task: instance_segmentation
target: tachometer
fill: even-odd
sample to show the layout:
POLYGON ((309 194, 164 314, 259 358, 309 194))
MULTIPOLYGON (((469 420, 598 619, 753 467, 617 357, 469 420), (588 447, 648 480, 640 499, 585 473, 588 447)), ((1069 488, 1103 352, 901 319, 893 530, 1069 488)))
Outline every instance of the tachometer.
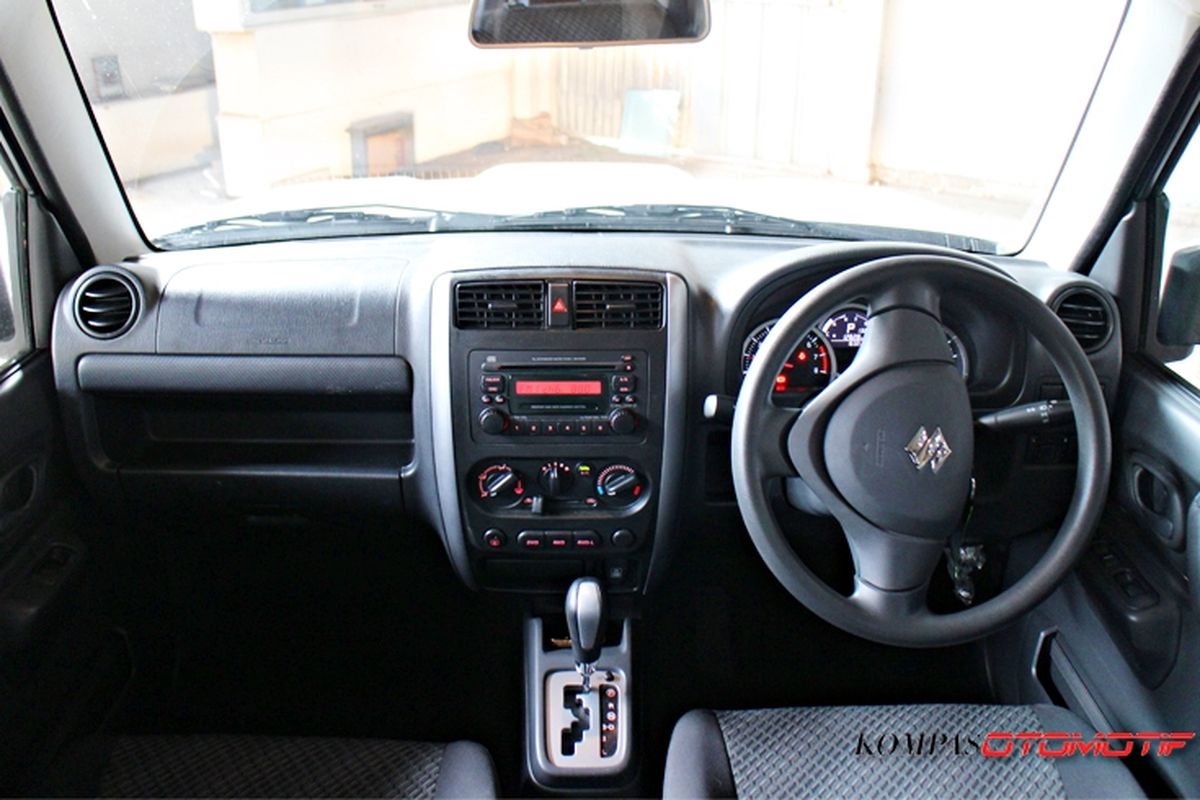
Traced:
MULTIPOLYGON (((775 380, 774 393, 778 395, 806 394, 827 386, 837 366, 827 338, 819 330, 811 330, 792 352, 775 380)), ((747 372, 767 336, 777 320, 771 320, 755 328, 744 342, 742 353, 742 369, 743 375, 747 372)))

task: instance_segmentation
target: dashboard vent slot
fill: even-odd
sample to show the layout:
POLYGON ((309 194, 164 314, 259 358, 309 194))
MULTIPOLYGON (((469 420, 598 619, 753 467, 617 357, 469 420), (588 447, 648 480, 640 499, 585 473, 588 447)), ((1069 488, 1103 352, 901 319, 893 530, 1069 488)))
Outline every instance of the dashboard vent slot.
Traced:
POLYGON ((574 285, 574 309, 575 327, 579 329, 596 328, 623 328, 656 329, 662 327, 663 315, 663 288, 661 284, 645 282, 577 281, 574 285))
POLYGON ((109 272, 102 272, 87 278, 76 293, 75 313, 78 324, 91 337, 101 339, 112 339, 128 331, 135 321, 138 307, 138 295, 131 281, 123 275, 109 272))
POLYGON ((542 281, 526 281, 522 282, 481 282, 461 283, 456 286, 455 308, 456 324, 461 329, 482 329, 495 328, 518 329, 536 329, 544 327, 545 315, 544 301, 545 287, 542 281))
POLYGON ((1054 304, 1055 313, 1072 333, 1085 352, 1093 352, 1104 346, 1111 336, 1113 324, 1108 304, 1098 293, 1090 289, 1074 288, 1068 290, 1057 299, 1054 304))

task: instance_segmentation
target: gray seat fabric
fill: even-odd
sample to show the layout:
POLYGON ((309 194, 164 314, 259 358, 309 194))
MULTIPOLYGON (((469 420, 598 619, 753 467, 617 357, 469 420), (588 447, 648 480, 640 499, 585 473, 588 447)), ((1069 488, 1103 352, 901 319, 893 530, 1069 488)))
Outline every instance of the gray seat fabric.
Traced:
POLYGON ((663 798, 770 797, 805 798, 1112 798, 1145 797, 1137 783, 1119 761, 1091 756, 1051 759, 1031 755, 988 759, 978 752, 986 734, 993 731, 1083 732, 1085 736, 1096 732, 1069 711, 1052 706, 930 705, 785 708, 735 711, 692 711, 679 720, 671 739, 664 776, 663 798))
POLYGON ((488 751, 474 743, 458 742, 447 745, 417 742, 298 737, 218 736, 122 736, 90 739, 76 745, 54 771, 54 784, 48 787, 48 794, 78 796, 123 797, 302 797, 471 798, 496 796, 496 779, 488 751))

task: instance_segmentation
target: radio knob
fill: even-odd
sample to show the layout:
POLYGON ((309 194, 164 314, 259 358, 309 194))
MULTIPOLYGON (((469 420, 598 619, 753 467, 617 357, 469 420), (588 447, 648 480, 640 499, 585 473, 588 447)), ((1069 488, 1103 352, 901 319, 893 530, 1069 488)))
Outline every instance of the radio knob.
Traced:
POLYGON ((611 431, 615 434, 622 435, 631 433, 636 430, 638 422, 638 418, 635 413, 627 409, 615 409, 609 415, 609 423, 611 431))
POLYGON ((483 410, 479 416, 479 424, 481 429, 487 434, 496 435, 503 433, 508 427, 508 418, 506 414, 493 408, 483 410))
POLYGON ((569 490, 573 482, 573 475, 569 465, 556 461, 544 463, 540 471, 540 481, 548 496, 558 496, 569 490))

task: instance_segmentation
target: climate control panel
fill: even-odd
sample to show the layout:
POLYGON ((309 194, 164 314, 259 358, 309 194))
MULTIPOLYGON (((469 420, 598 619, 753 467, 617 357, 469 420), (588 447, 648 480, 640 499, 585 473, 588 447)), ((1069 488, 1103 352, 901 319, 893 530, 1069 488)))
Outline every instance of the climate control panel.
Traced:
POLYGON ((488 458, 469 469, 464 490, 470 510, 467 517, 475 520, 472 542, 477 551, 515 556, 563 554, 579 558, 594 556, 607 557, 634 550, 648 538, 647 516, 643 511, 651 501, 652 489, 649 479, 639 464, 627 459, 550 456, 543 458, 488 458))
POLYGON ((637 466, 626 461, 571 458, 550 458, 544 460, 518 458, 489 460, 476 466, 470 473, 467 495, 480 507, 489 511, 522 511, 541 516, 554 516, 632 510, 647 500, 649 493, 648 481, 637 466))

